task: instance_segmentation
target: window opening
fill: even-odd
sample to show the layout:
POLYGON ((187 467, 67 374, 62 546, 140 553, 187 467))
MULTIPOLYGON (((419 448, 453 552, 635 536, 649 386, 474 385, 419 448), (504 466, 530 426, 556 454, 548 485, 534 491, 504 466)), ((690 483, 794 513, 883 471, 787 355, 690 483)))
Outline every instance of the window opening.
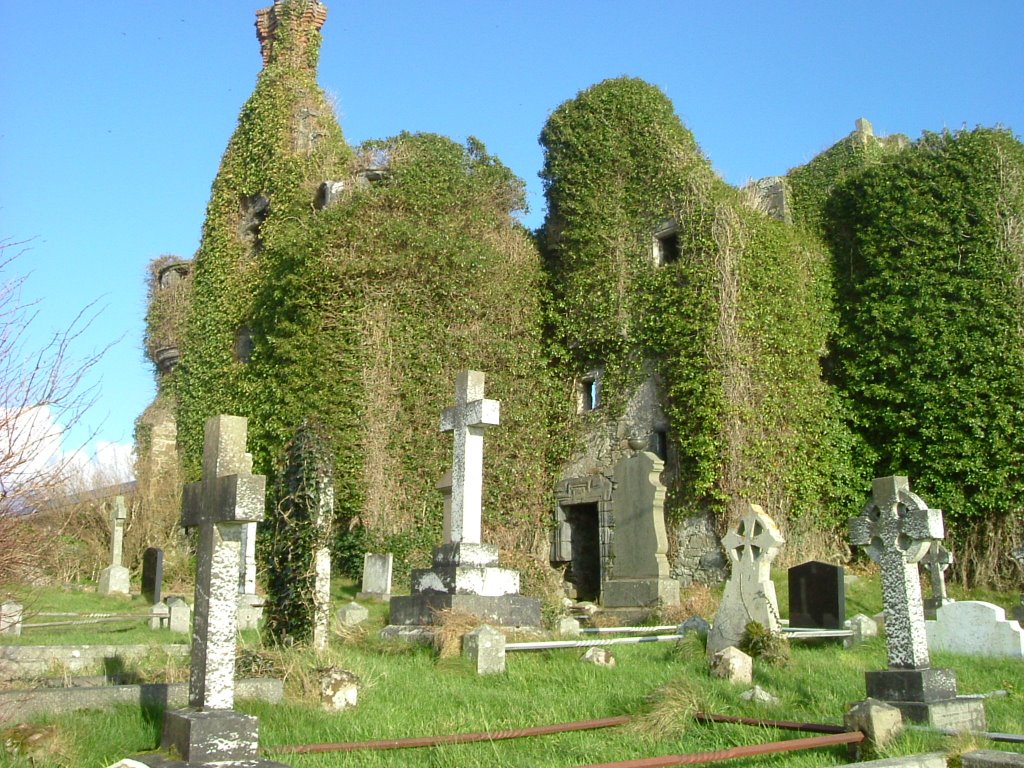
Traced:
POLYGON ((653 255, 655 265, 660 266, 678 261, 681 256, 681 248, 677 223, 673 221, 666 221, 654 232, 653 255))

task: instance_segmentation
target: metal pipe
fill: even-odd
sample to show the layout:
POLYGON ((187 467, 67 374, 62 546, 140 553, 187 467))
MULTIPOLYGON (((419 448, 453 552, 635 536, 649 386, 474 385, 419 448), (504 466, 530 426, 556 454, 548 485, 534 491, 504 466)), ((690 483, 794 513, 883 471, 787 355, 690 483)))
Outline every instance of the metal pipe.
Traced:
POLYGON ((858 731, 772 742, 756 745, 748 745, 720 750, 706 752, 667 756, 581 766, 581 768, 669 768, 673 766, 702 764, 760 755, 858 743, 862 742, 865 738, 864 734, 858 731))
POLYGON ((770 727, 782 730, 790 730, 831 734, 847 732, 845 727, 837 725, 756 719, 698 712, 694 714, 694 718, 700 722, 728 723, 764 727, 770 727))
POLYGON ((671 635, 661 635, 634 637, 628 637, 588 640, 541 641, 531 642, 506 643, 505 651, 540 650, 566 648, 576 648, 598 646, 655 642, 679 641, 684 635, 673 634, 671 635))
POLYGON ((628 634, 633 633, 637 634, 653 632, 660 632, 678 630, 678 625, 658 625, 660 626, 642 627, 597 627, 580 629, 580 633, 585 634, 614 633, 628 634))
POLYGON ((149 619, 160 614, 132 614, 134 615, 113 616, 102 618, 87 619, 68 621, 47 622, 33 623, 32 624, 24 623, 21 625, 23 630, 38 628, 45 628, 71 626, 84 626, 102 623, 118 622, 122 622, 141 619, 149 619))
POLYGON ((368 741, 319 744, 289 745, 264 748, 270 753, 311 753, 364 750, 369 749, 381 750, 469 743, 547 735, 566 732, 604 728, 623 725, 631 720, 631 716, 619 716, 607 718, 512 730, 457 734, 449 735, 368 741))

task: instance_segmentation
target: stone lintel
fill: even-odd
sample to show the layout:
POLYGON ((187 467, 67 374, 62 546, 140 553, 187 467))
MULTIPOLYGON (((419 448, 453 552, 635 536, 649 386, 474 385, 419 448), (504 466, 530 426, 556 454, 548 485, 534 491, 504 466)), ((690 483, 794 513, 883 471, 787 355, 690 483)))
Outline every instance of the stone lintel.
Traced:
POLYGON ((602 586, 601 597, 602 606, 606 608, 633 607, 653 607, 659 605, 676 605, 680 604, 679 583, 676 579, 661 578, 663 579, 620 579, 606 581, 602 586))
POLYGON ((406 626, 417 625, 425 626, 434 624, 436 612, 448 609, 465 612, 480 617, 483 623, 502 626, 531 627, 541 627, 540 600, 519 595, 487 596, 471 594, 456 594, 426 593, 407 596, 393 596, 390 602, 390 624, 406 626))
POLYGON ((496 545, 466 543, 468 542, 449 542, 435 548, 433 554, 433 562, 435 566, 468 566, 483 567, 498 566, 498 549, 496 545))
POLYGON ((165 750, 173 750, 187 763, 205 763, 246 760, 258 757, 258 718, 230 710, 206 710, 185 709, 170 711, 165 714, 161 748, 165 750))
POLYGON ((928 668, 919 670, 902 670, 894 669, 865 672, 867 695, 872 698, 882 700, 897 706, 896 702, 911 702, 930 703, 948 700, 956 698, 956 676, 954 670, 939 668, 928 668))

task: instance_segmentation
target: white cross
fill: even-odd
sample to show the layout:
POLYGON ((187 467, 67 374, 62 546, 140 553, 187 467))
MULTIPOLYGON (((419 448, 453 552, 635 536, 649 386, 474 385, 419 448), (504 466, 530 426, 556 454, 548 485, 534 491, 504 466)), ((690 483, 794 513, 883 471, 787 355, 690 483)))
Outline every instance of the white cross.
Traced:
POLYGON ((883 604, 885 609, 889 667, 901 669, 924 669, 930 665, 921 590, 916 564, 927 552, 933 540, 944 538, 941 510, 929 509, 922 499, 909 491, 909 482, 906 477, 893 476, 874 479, 872 498, 860 515, 850 521, 851 543, 865 548, 869 556, 881 566, 883 604))
POLYGON ((482 491, 484 427, 499 424, 500 401, 484 399, 485 373, 474 371, 462 371, 456 379, 456 405, 443 410, 440 422, 440 431, 454 433, 453 463, 452 467, 451 524, 450 540, 444 543, 481 543, 482 491))
POLYGON ((188 484, 183 491, 182 526, 199 526, 189 698, 190 706, 208 709, 232 709, 234 701, 234 669, 238 600, 238 578, 241 556, 242 529, 248 523, 256 523, 263 519, 265 502, 265 476, 251 475, 252 457, 245 452, 247 421, 244 417, 216 416, 207 420, 204 431, 203 481, 188 484))

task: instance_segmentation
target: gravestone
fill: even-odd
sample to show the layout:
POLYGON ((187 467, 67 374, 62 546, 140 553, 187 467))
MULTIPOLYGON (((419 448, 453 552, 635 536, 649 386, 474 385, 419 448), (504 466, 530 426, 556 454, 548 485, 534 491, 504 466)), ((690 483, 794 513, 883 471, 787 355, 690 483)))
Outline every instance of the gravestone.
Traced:
POLYGON ((365 553, 361 589, 356 595, 357 599, 389 601, 391 596, 391 589, 393 566, 393 554, 389 553, 383 554, 365 553))
POLYGON ((124 497, 119 495, 113 498, 111 505, 111 522, 112 526, 111 545, 111 564, 101 572, 98 588, 99 593, 104 595, 117 594, 129 594, 130 589, 128 569, 122 565, 124 528, 127 512, 124 497))
POLYGON ((679 605, 679 582, 671 577, 667 556, 668 543, 664 519, 664 504, 666 489, 659 479, 665 463, 653 453, 639 449, 646 441, 630 440, 634 455, 621 458, 614 467, 615 485, 612 494, 614 508, 613 551, 608 577, 601 588, 601 603, 606 608, 648 607, 679 605))
POLYGON ((926 628, 929 650, 934 651, 945 651, 974 656, 1002 657, 1024 660, 1024 631, 1017 620, 1007 620, 1005 610, 993 604, 980 601, 953 601, 939 608, 935 620, 927 621, 926 628))
POLYGON ((919 566, 923 569, 928 577, 931 588, 931 597, 924 600, 924 610, 927 619, 934 619, 938 608, 952 601, 948 596, 945 581, 945 572, 953 562, 953 555, 940 541, 934 540, 928 550, 919 562, 919 566))
POLYGON ((188 709, 168 711, 165 715, 161 748, 175 751, 183 762, 168 762, 161 757, 141 756, 139 761, 154 766, 188 766, 214 763, 220 766, 245 765, 253 768, 283 765, 258 759, 258 718, 234 711, 238 589, 244 525, 263 520, 265 500, 265 477, 252 474, 252 456, 245 451, 247 420, 241 417, 217 416, 209 418, 204 426, 203 481, 185 486, 182 509, 182 526, 199 528, 196 558, 196 578, 188 709))
POLYGON ((865 673, 868 697, 885 701, 900 709, 906 719, 937 727, 976 730, 985 730, 984 710, 982 701, 956 697, 956 675, 952 670, 931 668, 917 563, 929 549, 931 542, 945 536, 941 511, 929 508, 921 498, 910 492, 907 477, 893 476, 874 479, 871 500, 859 516, 850 520, 851 543, 865 548, 868 555, 880 565, 889 669, 865 673))
POLYGON ((19 603, 11 601, 0 603, 0 635, 20 636, 22 632, 23 609, 23 605, 19 603))
POLYGON ((453 609, 473 614, 487 623, 503 626, 540 626, 540 600, 519 595, 519 572, 499 567, 497 546, 481 543, 484 428, 499 424, 500 402, 484 398, 485 374, 474 371, 463 371, 456 378, 456 405, 444 410, 440 422, 440 431, 454 434, 449 534, 442 544, 433 551, 433 568, 413 570, 411 595, 393 597, 390 602, 390 626, 385 631, 386 635, 401 635, 406 627, 431 627, 436 612, 446 609, 453 609))
POLYGON ((790 627, 797 627, 840 630, 845 628, 845 587, 843 567, 816 561, 811 561, 792 567, 788 571, 789 617, 790 627))
POLYGON ((166 604, 168 608, 169 620, 169 630, 172 632, 190 632, 192 613, 191 608, 188 604, 182 597, 174 596, 169 596, 166 600, 166 604))
POLYGON ((151 547, 145 550, 143 554, 142 577, 142 593, 145 599, 151 604, 156 604, 162 602, 162 590, 164 553, 162 549, 151 547))
POLYGON ((749 504, 747 511, 721 541, 732 565, 732 573, 726 585, 719 608, 708 634, 706 650, 708 660, 713 659, 716 653, 730 646, 739 646, 742 642, 747 624, 752 621, 758 622, 774 634, 782 633, 775 587, 770 577, 770 567, 784 540, 773 520, 757 504, 749 504))

